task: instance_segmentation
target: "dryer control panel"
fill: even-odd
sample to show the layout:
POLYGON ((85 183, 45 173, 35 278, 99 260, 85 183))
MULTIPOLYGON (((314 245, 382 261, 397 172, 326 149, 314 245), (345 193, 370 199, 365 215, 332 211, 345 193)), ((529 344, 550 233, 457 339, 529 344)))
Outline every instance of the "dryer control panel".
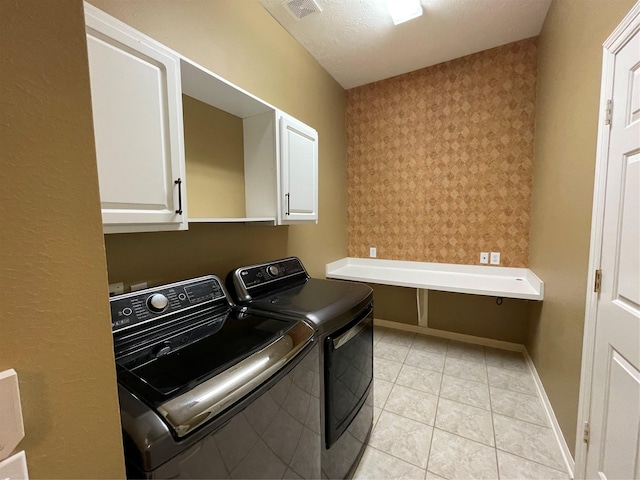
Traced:
POLYGON ((306 279, 310 278, 300 260, 296 256, 274 261, 268 263, 260 264, 239 268, 229 273, 227 280, 227 287, 235 293, 240 301, 245 301, 250 300, 266 290, 270 291, 281 287, 288 286, 293 282, 305 281, 306 279))

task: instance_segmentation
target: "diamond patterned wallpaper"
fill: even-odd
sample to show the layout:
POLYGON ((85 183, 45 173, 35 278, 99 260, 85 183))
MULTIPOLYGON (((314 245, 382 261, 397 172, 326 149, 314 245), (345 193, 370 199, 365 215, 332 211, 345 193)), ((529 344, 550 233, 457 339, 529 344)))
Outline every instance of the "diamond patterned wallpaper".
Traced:
POLYGON ((501 266, 527 266, 533 153, 537 38, 531 38, 350 90, 347 94, 348 244, 348 256, 369 257, 369 247, 377 247, 378 258, 463 264, 478 264, 480 251, 501 251, 501 266))

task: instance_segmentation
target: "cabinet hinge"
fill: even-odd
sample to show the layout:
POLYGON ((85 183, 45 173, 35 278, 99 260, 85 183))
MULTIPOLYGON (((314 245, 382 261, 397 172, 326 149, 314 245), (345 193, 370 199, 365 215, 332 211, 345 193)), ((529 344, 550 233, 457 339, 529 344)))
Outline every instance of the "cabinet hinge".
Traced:
POLYGON ((613 100, 609 99, 606 104, 605 119, 605 125, 611 125, 612 119, 612 101, 613 100))
POLYGON ((594 292, 599 293, 601 292, 602 275, 602 271, 601 269, 597 269, 595 273, 594 290, 594 292))
POLYGON ((589 443, 590 431, 590 424, 587 420, 585 423, 584 421, 583 438, 583 442, 587 444, 589 443))

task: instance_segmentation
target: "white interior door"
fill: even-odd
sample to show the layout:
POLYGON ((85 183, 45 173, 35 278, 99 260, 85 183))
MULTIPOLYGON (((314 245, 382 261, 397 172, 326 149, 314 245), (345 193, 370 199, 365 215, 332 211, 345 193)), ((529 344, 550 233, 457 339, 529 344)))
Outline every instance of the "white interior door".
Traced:
POLYGON ((601 289, 595 305, 595 330, 589 416, 590 434, 586 455, 586 477, 600 479, 640 479, 640 200, 640 35, 637 26, 631 29, 632 36, 615 53, 613 59, 613 78, 612 113, 610 126, 602 223, 602 239, 600 255, 600 268, 602 272, 601 289))

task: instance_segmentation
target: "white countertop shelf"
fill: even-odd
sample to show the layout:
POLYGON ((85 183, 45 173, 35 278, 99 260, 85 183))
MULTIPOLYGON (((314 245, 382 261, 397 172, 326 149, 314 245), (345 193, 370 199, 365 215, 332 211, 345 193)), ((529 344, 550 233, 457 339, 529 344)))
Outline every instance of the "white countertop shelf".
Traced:
POLYGON ((465 265, 359 258, 348 257, 325 265, 327 278, 357 281, 422 289, 510 298, 533 300, 544 300, 544 283, 530 269, 524 268, 472 265, 465 265))
POLYGON ((218 218, 189 218, 188 221, 190 223, 252 223, 270 225, 276 225, 276 219, 273 217, 265 217, 243 218, 233 218, 222 217, 218 218))

